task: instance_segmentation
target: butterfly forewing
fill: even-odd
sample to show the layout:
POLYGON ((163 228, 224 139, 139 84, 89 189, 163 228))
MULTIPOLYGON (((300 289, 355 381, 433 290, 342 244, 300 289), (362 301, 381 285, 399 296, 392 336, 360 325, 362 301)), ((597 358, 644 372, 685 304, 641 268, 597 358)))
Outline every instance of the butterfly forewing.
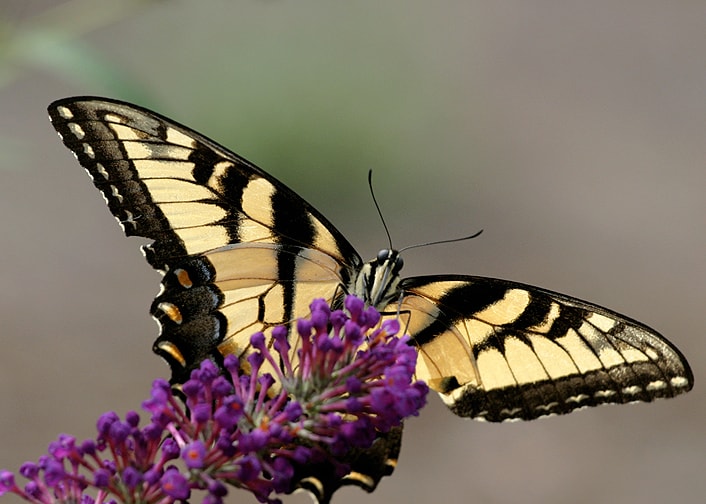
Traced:
POLYGON ((142 249, 151 265, 165 274, 163 291, 156 298, 151 311, 163 327, 155 348, 172 366, 175 381, 183 381, 190 370, 219 347, 221 354, 242 354, 252 333, 307 315, 309 302, 318 296, 331 300, 339 285, 348 283, 349 272, 359 268, 362 261, 347 241, 328 221, 287 187, 237 155, 181 125, 139 107, 104 99, 79 98, 57 101, 48 108, 52 123, 106 198, 109 207, 127 235, 143 236, 155 241, 142 249))
POLYGON ((674 396, 690 389, 693 383, 691 372, 680 352, 655 331, 640 323, 601 307, 536 287, 490 278, 459 276, 430 276, 404 279, 401 286, 404 293, 400 306, 401 312, 409 311, 409 330, 419 348, 417 375, 438 392, 456 414, 490 421, 527 420, 546 415, 567 413, 579 408, 606 403, 622 403, 674 396))

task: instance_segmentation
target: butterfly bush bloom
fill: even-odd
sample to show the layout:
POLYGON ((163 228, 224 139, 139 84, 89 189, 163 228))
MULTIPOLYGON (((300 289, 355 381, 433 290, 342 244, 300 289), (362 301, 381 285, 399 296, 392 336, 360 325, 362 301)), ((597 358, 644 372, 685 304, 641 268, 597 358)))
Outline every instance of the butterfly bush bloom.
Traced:
POLYGON ((396 319, 380 322, 380 314, 353 296, 346 297, 344 310, 332 311, 322 299, 312 302, 310 318, 299 320, 291 335, 286 327, 274 328, 269 343, 261 332, 251 336, 253 351, 242 361, 232 355, 224 358, 224 372, 206 359, 176 395, 167 381, 155 380, 149 399, 142 403, 151 420, 142 428, 137 412, 128 412, 124 420, 111 411, 97 420, 98 438, 80 443, 71 436, 61 434, 37 463, 25 462, 18 472, 29 481, 19 486, 13 473, 0 470, 0 495, 12 493, 34 503, 170 503, 191 498, 192 491, 205 491, 204 504, 221 504, 229 485, 249 490, 261 502, 279 502, 272 494, 293 492, 297 483, 295 475, 310 463, 327 463, 346 474, 343 456, 352 449, 370 447, 376 437, 401 424, 405 417, 416 415, 425 402, 427 385, 412 381, 417 355, 407 336, 398 337, 399 325, 396 319))

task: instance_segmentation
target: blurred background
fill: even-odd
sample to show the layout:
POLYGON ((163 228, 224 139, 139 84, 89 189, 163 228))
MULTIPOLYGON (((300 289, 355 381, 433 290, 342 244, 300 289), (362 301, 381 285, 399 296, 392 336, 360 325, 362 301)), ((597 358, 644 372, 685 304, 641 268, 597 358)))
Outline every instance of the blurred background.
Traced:
MULTIPOLYGON (((91 438, 100 413, 138 408, 155 376, 168 377, 168 369, 150 350, 158 330, 147 312, 160 280, 139 254, 140 239, 125 239, 88 177, 56 136, 47 119, 46 106, 55 99, 80 94, 108 96, 138 103, 186 124, 248 158, 292 187, 333 221, 367 259, 388 244, 369 195, 365 172, 374 169, 375 189, 397 247, 486 230, 482 236, 468 242, 412 250, 405 255, 406 274, 461 273, 506 278, 555 290, 616 309, 659 330, 688 356, 696 377, 695 391, 673 400, 640 405, 604 407, 529 423, 491 425, 455 418, 435 396, 419 418, 408 421, 398 470, 369 497, 354 487, 340 492, 334 502, 613 503, 703 502, 706 491, 706 409, 702 384, 706 355, 705 325, 706 173, 706 5, 702 2, 615 0, 611 2, 363 0, 352 2, 262 0, 214 1, 3 0, 0 7, 0 274, 0 468, 15 470, 26 460, 35 460, 60 432, 91 438)), ((231 502, 256 502, 249 494, 233 492, 231 502)), ((305 494, 285 497, 287 503, 310 502, 305 494)))

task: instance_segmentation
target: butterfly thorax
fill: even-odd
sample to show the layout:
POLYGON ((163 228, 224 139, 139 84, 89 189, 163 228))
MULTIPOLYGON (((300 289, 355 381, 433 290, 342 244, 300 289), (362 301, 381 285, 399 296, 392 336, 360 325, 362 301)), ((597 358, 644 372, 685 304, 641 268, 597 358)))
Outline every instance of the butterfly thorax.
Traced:
POLYGON ((376 258, 365 264, 354 278, 350 289, 351 293, 361 298, 370 306, 382 309, 399 296, 400 271, 403 265, 403 260, 398 251, 390 249, 384 249, 379 251, 376 258))

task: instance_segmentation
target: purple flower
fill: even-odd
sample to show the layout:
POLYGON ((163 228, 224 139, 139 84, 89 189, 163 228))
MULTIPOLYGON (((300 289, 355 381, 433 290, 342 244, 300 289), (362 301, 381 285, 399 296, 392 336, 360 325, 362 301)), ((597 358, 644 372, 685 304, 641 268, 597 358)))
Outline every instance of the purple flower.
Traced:
POLYGON ((131 427, 137 427, 139 424, 140 418, 138 413, 134 411, 129 411, 126 415, 126 423, 131 427))
POLYGON ((115 421, 117 422, 112 423, 108 432, 108 441, 117 444, 122 444, 127 438, 131 431, 131 429, 129 425, 120 421, 115 421))
POLYGON ((220 398, 225 397, 233 393, 233 388, 230 382, 222 376, 218 376, 212 384, 212 393, 215 398, 220 398))
POLYGON ((197 398, 200 393, 201 393, 203 388, 201 383, 197 379, 192 379, 186 381, 182 386, 182 391, 187 398, 197 398))
POLYGON ((76 439, 72 436, 61 434, 55 442, 50 443, 48 450, 50 454, 57 458, 63 458, 69 455, 75 448, 75 443, 76 439))
MULTIPOLYGON (((21 475, 28 479, 34 479, 38 474, 40 469, 36 463, 30 462, 26 462, 21 466, 19 471, 21 475)), ((7 475, 12 473, 6 472, 7 475)))
POLYGON ((94 475, 94 485, 99 488, 107 488, 110 483, 111 474, 108 470, 101 468, 95 470, 94 475))
POLYGON ((247 484, 255 480, 259 477, 261 470, 261 462, 254 456, 244 456, 238 463, 237 479, 241 481, 242 483, 247 484))
POLYGON ((161 478, 162 472, 159 470, 153 468, 146 471, 143 476, 143 479, 145 483, 151 486, 155 486, 161 478))
POLYGON ((347 311, 331 309, 322 299, 311 303, 311 316, 287 327, 274 327, 270 334, 256 333, 250 338, 251 347, 243 357, 225 356, 222 369, 205 359, 181 387, 183 403, 165 380, 155 380, 149 398, 141 405, 151 415, 148 423, 140 429, 140 415, 130 410, 122 421, 114 411, 102 415, 96 423, 97 438, 79 443, 69 435, 62 435, 49 445, 49 452, 36 463, 24 463, 19 473, 29 480, 22 490, 15 485, 13 473, 0 471, 0 495, 11 492, 34 503, 159 502, 166 504, 189 498, 194 491, 207 492, 202 503, 221 504, 230 484, 251 491, 260 502, 277 503, 272 494, 293 491, 297 484, 296 474, 306 474, 307 464, 328 464, 337 475, 348 472, 342 458, 354 448, 369 448, 378 436, 401 423, 405 417, 415 415, 425 402, 426 384, 413 381, 417 353, 406 337, 397 338, 400 324, 393 320, 380 321, 380 314, 351 295, 343 301, 347 311))
POLYGON ((175 440, 171 438, 164 439, 164 442, 162 448, 163 455, 165 460, 171 460, 175 459, 179 456, 180 452, 179 446, 175 440))
POLYGON ((299 319, 297 322, 297 332, 304 338, 309 338, 313 327, 313 325, 309 320, 303 319, 299 319))
POLYGON ((166 470, 160 481, 161 488, 167 496, 182 500, 189 498, 190 494, 190 489, 188 480, 176 469, 166 470))
POLYGON ((230 396, 225 398, 221 406, 215 412, 214 418, 221 428, 228 429, 232 429, 237 423, 244 413, 244 402, 238 397, 234 396, 230 396))
POLYGON ((184 446, 181 453, 182 458, 189 469, 201 469, 204 465, 204 460, 206 456, 206 448, 203 442, 196 440, 184 446))
POLYGON ((359 345, 362 341, 364 336, 363 328, 355 322, 351 320, 347 320, 344 325, 344 330, 346 337, 347 341, 351 344, 355 346, 359 345))
POLYGON ((85 440, 85 441, 81 443, 80 450, 82 454, 90 456, 94 455, 96 451, 96 443, 92 440, 85 440))
POLYGON ((43 495, 42 488, 38 483, 34 480, 28 482, 25 486, 24 491, 27 496, 26 499, 29 500, 33 499, 41 502, 41 498, 43 495))
POLYGON ((142 473, 133 467, 127 467, 124 471, 122 477, 123 481, 127 487, 131 490, 133 490, 143 481, 144 477, 142 473))
POLYGON ((49 486, 53 486, 64 478, 66 474, 63 465, 57 460, 49 459, 44 468, 44 479, 45 483, 49 486))
POLYGON ((244 453, 256 452, 266 447, 269 440, 268 432, 260 428, 257 428, 248 433, 241 433, 239 437, 239 448, 244 453))
POLYGON ((212 480, 207 484, 207 489, 210 494, 215 497, 223 497, 227 495, 228 491, 224 484, 216 480, 212 480))
POLYGON ((119 420, 117 413, 113 412, 109 412, 100 416, 97 422, 97 428, 100 436, 106 436, 108 433, 112 424, 119 420))
POLYGON ((280 493, 286 493, 291 492, 293 483, 292 479, 295 471, 291 461, 285 457, 278 457, 272 462, 273 487, 275 492, 280 493))
POLYGON ((355 321, 359 320, 363 312, 365 306, 363 301, 359 298, 354 296, 346 296, 344 301, 344 305, 346 309, 350 315, 350 319, 355 321))
POLYGON ((290 348, 291 348, 287 339, 289 332, 285 326, 278 326, 272 329, 272 337, 274 340, 274 349, 281 355, 288 355, 290 348))
POLYGON ((289 422, 294 422, 300 419, 304 413, 302 406, 299 402, 295 400, 288 402, 283 411, 284 415, 289 422))
POLYGON ((212 408, 210 404, 204 403, 200 403, 194 405, 191 411, 192 416, 192 420, 198 424, 204 424, 208 422, 212 417, 211 412, 212 408))
POLYGON ((17 487, 15 487, 14 475, 10 471, 2 470, 0 473, 0 496, 13 489, 17 487))

